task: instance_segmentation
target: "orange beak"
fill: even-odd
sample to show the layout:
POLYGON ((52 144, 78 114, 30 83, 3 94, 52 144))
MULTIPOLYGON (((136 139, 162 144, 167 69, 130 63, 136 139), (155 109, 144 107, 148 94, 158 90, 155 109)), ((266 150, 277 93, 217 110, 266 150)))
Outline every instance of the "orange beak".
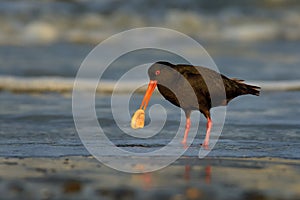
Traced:
POLYGON ((148 104, 148 103, 150 100, 152 94, 156 87, 157 83, 157 81, 150 80, 150 82, 149 82, 147 90, 144 96, 143 100, 141 104, 140 109, 146 110, 146 108, 148 104))

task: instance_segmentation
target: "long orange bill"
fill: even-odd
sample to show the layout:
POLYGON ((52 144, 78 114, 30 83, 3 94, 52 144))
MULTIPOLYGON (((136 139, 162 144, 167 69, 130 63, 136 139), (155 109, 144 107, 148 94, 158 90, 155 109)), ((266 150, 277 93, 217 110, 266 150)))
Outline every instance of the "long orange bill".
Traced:
POLYGON ((157 81, 150 80, 150 82, 149 82, 147 90, 144 96, 143 100, 141 104, 140 109, 146 110, 146 108, 150 100, 152 94, 156 87, 157 83, 157 81))

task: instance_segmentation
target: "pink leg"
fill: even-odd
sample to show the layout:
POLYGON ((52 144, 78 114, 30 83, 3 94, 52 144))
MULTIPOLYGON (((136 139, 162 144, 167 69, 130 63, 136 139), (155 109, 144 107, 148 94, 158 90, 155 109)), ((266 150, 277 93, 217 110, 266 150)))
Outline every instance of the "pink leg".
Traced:
POLYGON ((208 117, 207 120, 207 129, 205 139, 203 145, 204 147, 208 147, 209 145, 209 139, 212 126, 212 121, 210 117, 208 117))
POLYGON ((190 117, 187 117, 186 120, 186 125, 185 130, 184 137, 182 141, 182 144, 186 145, 186 143, 188 135, 190 129, 191 123, 190 117))

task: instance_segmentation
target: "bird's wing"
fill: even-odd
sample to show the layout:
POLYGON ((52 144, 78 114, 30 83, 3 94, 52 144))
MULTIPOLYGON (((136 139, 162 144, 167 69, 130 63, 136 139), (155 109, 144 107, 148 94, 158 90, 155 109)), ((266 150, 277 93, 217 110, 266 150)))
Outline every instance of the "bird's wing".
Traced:
POLYGON ((178 72, 182 74, 186 79, 190 81, 191 85, 193 85, 193 87, 210 87, 209 89, 211 93, 220 93, 220 89, 224 91, 224 86, 223 81, 228 79, 227 77, 217 72, 207 68, 199 66, 183 65, 178 65, 175 68, 178 72))
POLYGON ((226 103, 226 84, 229 84, 229 80, 227 77, 212 70, 204 67, 196 66, 181 66, 179 65, 176 70, 180 72, 190 83, 194 90, 209 99, 213 97, 213 104, 215 105, 219 104, 222 105, 226 103))
POLYGON ((199 71, 202 75, 202 72, 206 71, 210 71, 214 72, 214 71, 204 67, 199 66, 195 66, 182 64, 177 64, 179 65, 174 65, 172 68, 176 70, 180 73, 184 75, 184 74, 195 75, 199 75, 199 71))

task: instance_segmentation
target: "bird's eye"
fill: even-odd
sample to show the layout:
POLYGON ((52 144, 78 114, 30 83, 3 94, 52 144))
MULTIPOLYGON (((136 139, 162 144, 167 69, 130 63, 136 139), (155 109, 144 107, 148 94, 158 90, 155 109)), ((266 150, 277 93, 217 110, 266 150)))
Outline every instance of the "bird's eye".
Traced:
POLYGON ((156 70, 155 73, 155 75, 159 75, 160 74, 160 70, 156 70))

